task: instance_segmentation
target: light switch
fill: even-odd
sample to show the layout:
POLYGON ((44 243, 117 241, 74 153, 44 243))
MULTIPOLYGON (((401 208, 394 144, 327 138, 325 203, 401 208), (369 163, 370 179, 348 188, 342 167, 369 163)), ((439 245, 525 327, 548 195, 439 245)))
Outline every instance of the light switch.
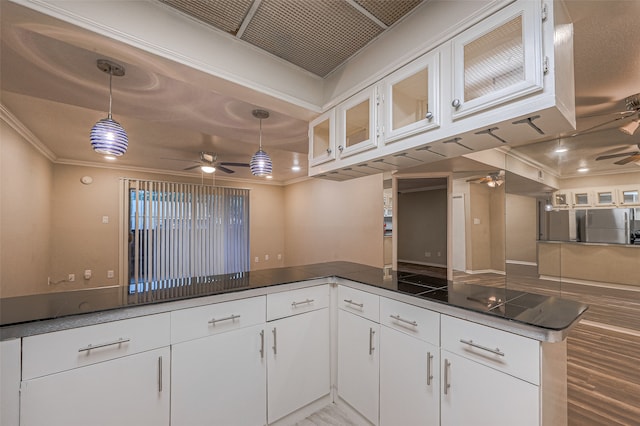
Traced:
POLYGON ((479 218, 474 218, 473 221, 474 225, 479 225, 481 222, 479 218))
POLYGON ((108 224, 109 222, 109 216, 102 216, 102 223, 104 224, 108 224))
POLYGON ((114 278, 114 271, 112 270, 108 270, 107 273, 107 278, 114 278))

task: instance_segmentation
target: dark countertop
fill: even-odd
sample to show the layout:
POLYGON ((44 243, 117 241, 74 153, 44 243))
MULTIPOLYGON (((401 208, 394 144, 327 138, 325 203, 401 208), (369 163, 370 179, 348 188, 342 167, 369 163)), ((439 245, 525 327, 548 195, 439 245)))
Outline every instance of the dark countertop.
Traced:
POLYGON ((586 305, 570 300, 511 290, 500 287, 489 287, 448 282, 444 279, 409 273, 393 271, 385 278, 382 269, 349 262, 328 262, 319 264, 254 271, 234 274, 192 278, 170 288, 161 288, 128 294, 128 287, 110 287, 0 299, 0 323, 4 337, 16 334, 7 332, 16 325, 94 313, 161 304, 175 301, 236 293, 254 289, 270 289, 277 290, 276 286, 314 279, 339 278, 363 284, 403 295, 403 300, 428 302, 460 309, 498 319, 547 330, 560 331, 570 328, 587 309, 586 305))

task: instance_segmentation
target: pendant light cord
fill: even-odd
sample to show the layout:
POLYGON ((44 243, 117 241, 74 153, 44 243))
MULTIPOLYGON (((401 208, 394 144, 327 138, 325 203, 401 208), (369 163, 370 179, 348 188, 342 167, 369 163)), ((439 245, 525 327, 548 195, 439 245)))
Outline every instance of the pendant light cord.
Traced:
POLYGON ((262 150, 262 117, 259 121, 259 149, 262 150))
POLYGON ((109 72, 109 106, 108 119, 112 119, 112 82, 113 72, 110 67, 109 72))

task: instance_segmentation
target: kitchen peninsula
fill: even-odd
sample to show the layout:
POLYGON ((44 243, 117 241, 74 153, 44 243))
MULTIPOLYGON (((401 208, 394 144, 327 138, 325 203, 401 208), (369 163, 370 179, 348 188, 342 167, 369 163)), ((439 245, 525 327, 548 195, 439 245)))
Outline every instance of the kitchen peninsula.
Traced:
POLYGON ((89 412, 105 420, 129 417, 138 425, 224 423, 246 417, 247 424, 292 424, 332 401, 345 406, 362 424, 407 424, 418 417, 434 424, 468 424, 478 404, 499 403, 502 409, 490 415, 493 424, 566 424, 566 335, 588 307, 565 299, 503 289, 460 284, 420 275, 394 272, 385 275, 382 269, 345 261, 193 279, 189 285, 137 294, 122 294, 124 287, 2 299, 3 360, 12 350, 19 355, 13 362, 21 377, 3 378, 3 398, 20 389, 20 425, 82 424, 89 412), (300 374, 304 374, 304 390, 299 387, 300 374), (398 406, 397 399, 406 397, 406 402, 398 406))

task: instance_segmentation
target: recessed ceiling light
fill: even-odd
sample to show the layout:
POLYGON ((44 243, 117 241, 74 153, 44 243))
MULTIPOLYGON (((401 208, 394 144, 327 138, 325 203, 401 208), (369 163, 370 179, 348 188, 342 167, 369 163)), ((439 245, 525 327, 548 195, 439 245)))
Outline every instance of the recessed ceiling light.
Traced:
POLYGON ((301 170, 301 167, 299 165, 295 165, 291 167, 291 170, 295 172, 297 172, 301 170))
POLYGON ((582 168, 578 168, 577 171, 581 173, 588 172, 589 170, 589 169, 585 167, 580 167, 582 168))
POLYGON ((569 149, 564 146, 558 146, 555 150, 554 152, 557 153, 563 153, 569 151, 567 150, 569 149))
POLYGON ((267 174, 266 179, 273 179, 273 176, 272 175, 268 175, 267 174))
POLYGON ((116 159, 116 157, 111 155, 106 155, 105 154, 104 159, 111 161, 115 161, 116 159))

